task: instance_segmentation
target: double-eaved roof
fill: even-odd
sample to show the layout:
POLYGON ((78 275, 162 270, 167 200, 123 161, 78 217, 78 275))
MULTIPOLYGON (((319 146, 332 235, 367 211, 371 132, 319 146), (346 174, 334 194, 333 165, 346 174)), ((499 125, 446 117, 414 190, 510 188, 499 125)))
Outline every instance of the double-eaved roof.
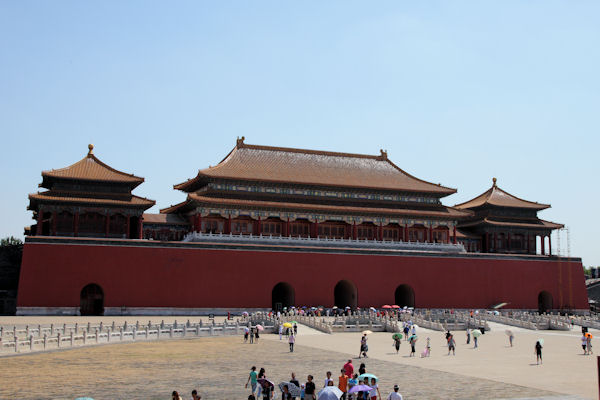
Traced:
POLYGON ((496 178, 493 178, 493 183, 492 187, 480 195, 466 202, 453 206, 460 209, 472 209, 487 205, 516 208, 539 210, 550 208, 550 205, 533 202, 521 199, 499 188, 496 183, 496 178))
POLYGON ((382 150, 380 155, 366 155, 254 145, 245 144, 243 138, 238 140, 235 148, 216 166, 200 170, 195 178, 174 186, 174 188, 188 192, 196 191, 203 181, 218 179, 252 181, 331 187, 337 187, 421 193, 426 193, 441 197, 455 193, 456 189, 446 187, 419 179, 409 174, 398 167, 387 158, 387 153, 382 150))

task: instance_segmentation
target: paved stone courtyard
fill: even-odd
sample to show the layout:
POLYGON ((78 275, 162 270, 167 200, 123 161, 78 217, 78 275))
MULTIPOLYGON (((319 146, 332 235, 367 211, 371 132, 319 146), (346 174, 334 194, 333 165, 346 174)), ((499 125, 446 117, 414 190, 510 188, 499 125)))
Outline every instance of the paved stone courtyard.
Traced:
MULTIPOLYGON (((71 350, 2 358, 0 364, 0 398, 39 399, 73 399, 79 396, 90 396, 97 400, 108 399, 170 399, 170 391, 177 390, 188 398, 192 389, 197 388, 205 399, 246 399, 248 394, 244 386, 250 366, 265 367, 268 378, 277 383, 288 378, 291 371, 295 371, 302 382, 309 373, 314 374, 317 384, 321 383, 328 369, 336 375, 347 358, 356 356, 299 345, 295 353, 289 353, 287 344, 276 340, 261 340, 258 345, 242 344, 240 337, 214 337, 209 338, 107 345, 71 350)), ((405 399, 479 399, 547 397, 558 398, 556 393, 515 385, 379 360, 367 359, 367 370, 381 377, 381 395, 387 394, 395 383, 399 384, 405 399)))

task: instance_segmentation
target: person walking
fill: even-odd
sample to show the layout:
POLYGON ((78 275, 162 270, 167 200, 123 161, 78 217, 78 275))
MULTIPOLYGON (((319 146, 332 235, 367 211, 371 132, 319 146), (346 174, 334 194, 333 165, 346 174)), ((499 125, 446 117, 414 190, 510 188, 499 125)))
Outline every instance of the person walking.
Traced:
POLYGON ((535 345, 536 363, 537 364, 542 363, 542 346, 539 340, 537 340, 535 345))
POLYGON ((411 357, 415 356, 416 350, 415 345, 416 347, 416 337, 412 335, 409 341, 409 342, 411 346, 411 352, 409 356, 410 357, 411 357))
POLYGON ((247 343, 248 342, 249 334, 249 330, 246 326, 246 328, 244 328, 244 343, 247 343))
POLYGON ((250 344, 253 344, 254 340, 254 329, 252 326, 249 331, 249 334, 250 344))
POLYGON ((350 360, 349 358, 348 360, 343 366, 346 376, 348 376, 350 379, 353 375, 354 373, 354 369, 351 358, 350 360))
MULTIPOLYGON (((448 339, 448 355, 450 355, 451 350, 454 356, 455 354, 455 341, 453 335, 450 335, 448 339)), ((476 339, 475 336, 474 339, 476 339)))
POLYGON ((191 395, 192 395, 191 400, 201 400, 201 396, 199 394, 198 396, 197 390, 193 389, 195 390, 192 390, 191 395))
POLYGON ((292 400, 292 396, 290 392, 289 393, 289 389, 288 385, 284 385, 282 391, 282 400, 292 400))
POLYGON ((592 345, 592 338, 591 334, 587 334, 586 337, 586 345, 588 354, 593 354, 592 345))
POLYGON ((290 352, 293 352, 294 350, 295 337, 292 333, 289 338, 288 341, 290 349, 290 352))
POLYGON ((408 332, 409 334, 409 328, 406 322, 405 321, 403 331, 405 336, 405 340, 408 341, 408 336, 409 338, 408 332))
MULTIPOLYGON (((291 378, 289 382, 295 385, 300 388, 301 386, 299 382, 296 378, 296 376, 294 372, 291 373, 291 378)), ((296 400, 296 398, 295 397, 291 397, 292 400, 296 400)))
POLYGON ((279 340, 282 340, 283 332, 283 325, 280 324, 279 327, 278 331, 279 335, 279 340))
POLYGON ((343 393, 341 397, 340 396, 340 400, 346 400, 347 396, 348 386, 348 382, 349 378, 346 374, 345 369, 341 369, 340 374, 338 378, 338 387, 343 393))
POLYGON ((397 355, 399 352, 401 341, 401 339, 397 336, 396 336, 392 339, 394 339, 394 344, 396 351, 397 355))
POLYGON ((359 367, 358 374, 361 375, 365 374, 366 372, 366 365, 363 363, 361 363, 359 367))
POLYGON ((307 400, 316 400, 316 395, 315 393, 316 387, 313 381, 313 376, 308 374, 307 378, 307 382, 305 384, 305 389, 304 394, 305 392, 304 399, 307 400))
POLYGON ((426 342, 426 357, 430 357, 431 351, 430 339, 431 338, 427 337, 426 342))
POLYGON ((581 342, 582 348, 584 352, 584 355, 587 355, 587 339, 585 335, 585 333, 581 338, 581 342))
POLYGON ((296 323, 294 323, 293 326, 293 331, 295 336, 297 336, 298 328, 296 323))
POLYGON ((252 392, 253 395, 256 391, 258 374, 256 372, 256 366, 252 366, 246 383, 245 388, 248 388, 248 384, 250 383, 252 392))
POLYGON ((331 377, 332 375, 331 371, 327 371, 326 373, 326 377, 324 381, 324 386, 322 387, 326 387, 329 386, 329 383, 333 383, 333 379, 331 377))
POLYGON ((370 385, 371 389, 369 392, 369 396, 370 400, 376 400, 381 397, 376 378, 371 378, 371 380, 370 385))
POLYGON ((470 330, 467 326, 466 333, 466 338, 467 336, 466 343, 467 345, 470 344, 470 330))
POLYGON ((514 347, 513 346, 514 335, 511 330, 509 336, 509 341, 510 347, 514 347))
POLYGON ((363 354, 366 358, 366 352, 368 348, 367 345, 367 335, 365 334, 362 335, 360 345, 359 358, 358 356, 359 360, 363 354))
POLYGON ((478 348, 478 337, 475 335, 473 335, 474 347, 474 348, 478 348))
POLYGON ((258 345, 259 335, 259 329, 257 328, 255 328, 255 341, 258 345))
POLYGON ((402 396, 401 395, 398 391, 399 391, 399 387, 396 383, 393 388, 394 391, 389 394, 386 400, 402 400, 402 396))

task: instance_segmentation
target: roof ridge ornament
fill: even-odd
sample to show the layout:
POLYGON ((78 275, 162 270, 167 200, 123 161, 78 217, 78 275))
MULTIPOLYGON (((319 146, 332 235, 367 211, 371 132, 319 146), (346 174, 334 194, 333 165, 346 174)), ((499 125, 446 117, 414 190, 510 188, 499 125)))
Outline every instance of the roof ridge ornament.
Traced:
POLYGON ((492 180, 493 182, 493 187, 497 187, 497 178, 495 177, 494 176, 492 180))
POLYGON ((94 144, 93 146, 93 144, 88 144, 88 148, 89 150, 87 155, 88 157, 92 155, 93 155, 94 144))
POLYGON ((237 137, 236 146, 236 147, 240 148, 238 147, 242 147, 244 146, 244 142, 245 138, 243 135, 240 139, 240 137, 237 137))
POLYGON ((387 148, 386 150, 380 149, 380 153, 381 153, 380 155, 383 160, 387 160, 388 159, 387 148))

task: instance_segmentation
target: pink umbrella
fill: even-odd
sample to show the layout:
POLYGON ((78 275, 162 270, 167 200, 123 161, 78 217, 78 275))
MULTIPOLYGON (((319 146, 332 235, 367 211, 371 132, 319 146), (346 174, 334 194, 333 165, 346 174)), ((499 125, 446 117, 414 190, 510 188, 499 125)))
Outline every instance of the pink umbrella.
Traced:
POLYGON ((397 305, 392 305, 392 308, 396 309, 400 309, 401 307, 397 305))
POLYGON ((264 327, 262 325, 258 324, 257 323, 256 327, 259 331, 263 331, 264 329, 264 327))
POLYGON ((388 305, 384 305, 381 307, 385 309, 389 309, 394 308, 392 306, 388 305))

